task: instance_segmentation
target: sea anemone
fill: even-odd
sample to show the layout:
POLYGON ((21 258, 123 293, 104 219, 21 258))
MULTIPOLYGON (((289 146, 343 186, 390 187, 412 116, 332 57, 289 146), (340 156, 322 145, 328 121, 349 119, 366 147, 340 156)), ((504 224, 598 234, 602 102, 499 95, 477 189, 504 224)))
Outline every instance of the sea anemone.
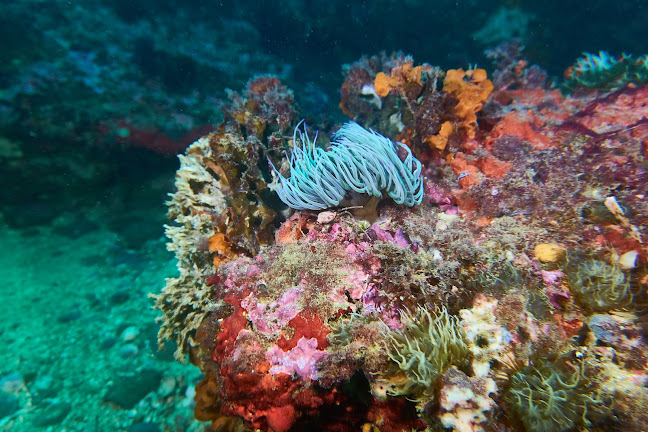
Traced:
POLYGON ((334 141, 327 151, 314 145, 318 135, 311 141, 306 132, 306 126, 302 132, 297 125, 293 137, 294 146, 290 159, 291 176, 287 179, 272 165, 273 170, 278 180, 270 186, 285 204, 294 209, 301 210, 321 210, 339 205, 349 191, 381 198, 383 191, 398 204, 413 206, 421 202, 423 194, 423 183, 421 175, 421 163, 414 157, 406 145, 399 143, 395 144, 389 139, 371 130, 367 130, 353 122, 347 122, 334 135, 334 141), (398 146, 407 152, 404 162, 397 154, 398 146))
POLYGON ((598 54, 584 53, 582 57, 576 60, 576 64, 568 69, 565 74, 567 79, 565 83, 566 90, 572 90, 580 87, 589 88, 598 88, 608 90, 620 89, 629 84, 643 85, 648 82, 648 56, 644 55, 637 57, 623 53, 620 57, 615 57, 601 50, 598 54))
POLYGON ((444 307, 433 310, 423 307, 418 307, 414 313, 407 311, 401 311, 401 317, 403 328, 397 331, 391 331, 387 334, 388 344, 388 355, 395 366, 394 379, 388 378, 382 381, 389 383, 386 390, 388 395, 395 396, 403 395, 414 401, 422 401, 432 397, 437 379, 447 368, 453 365, 462 366, 469 360, 470 352, 465 340, 465 335, 458 318, 450 315, 444 307))
POLYGON ((577 426, 588 426, 589 422, 586 418, 590 406, 598 406, 601 402, 594 386, 584 373, 584 359, 576 369, 566 372, 564 358, 560 358, 555 362, 540 360, 537 366, 529 366, 514 374, 510 379, 509 386, 504 395, 505 400, 522 423, 528 432, 560 432, 570 430, 577 426))
POLYGON ((630 285, 625 275, 618 266, 612 265, 599 260, 594 259, 580 263, 575 269, 567 272, 570 288, 575 294, 581 304, 592 311, 605 311, 617 308, 622 308, 629 305, 632 301, 632 296, 630 292, 630 285))

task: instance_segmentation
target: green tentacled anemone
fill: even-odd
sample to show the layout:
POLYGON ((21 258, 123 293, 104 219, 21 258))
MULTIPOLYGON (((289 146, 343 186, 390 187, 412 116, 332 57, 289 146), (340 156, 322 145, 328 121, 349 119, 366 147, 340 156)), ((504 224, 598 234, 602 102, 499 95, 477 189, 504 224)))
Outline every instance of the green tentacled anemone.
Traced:
POLYGON ((509 405, 514 413, 524 425, 528 432, 561 432, 571 430, 577 426, 590 426, 587 416, 589 411, 597 410, 602 403, 601 397, 595 385, 585 374, 585 361, 583 360, 569 371, 564 369, 564 359, 553 363, 543 359, 539 360, 536 366, 529 366, 513 375, 504 394, 504 399, 509 405))
POLYGON ((425 307, 417 307, 414 312, 406 311, 401 312, 403 327, 397 331, 390 330, 387 334, 388 343, 387 348, 389 357, 395 366, 392 371, 392 379, 387 377, 381 381, 387 383, 386 394, 393 396, 405 396, 414 401, 418 402, 431 398, 434 393, 436 383, 440 375, 448 368, 453 365, 462 366, 470 359, 470 351, 464 340, 465 334, 458 318, 450 315, 444 307, 432 309, 425 307))
POLYGON ((574 292, 580 303, 588 309, 594 311, 605 311, 629 306, 632 302, 633 297, 630 288, 630 284, 626 276, 618 266, 612 265, 599 260, 592 259, 581 263, 574 270, 568 270, 568 278, 571 290, 574 292))

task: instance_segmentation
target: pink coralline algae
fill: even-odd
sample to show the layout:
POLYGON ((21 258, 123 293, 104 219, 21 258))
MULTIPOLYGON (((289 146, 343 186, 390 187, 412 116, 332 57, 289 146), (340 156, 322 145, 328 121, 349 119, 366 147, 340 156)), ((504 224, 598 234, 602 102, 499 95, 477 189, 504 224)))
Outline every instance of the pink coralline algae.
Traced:
POLYGON ((545 284, 549 286, 554 286, 566 275, 562 271, 558 270, 550 271, 542 270, 539 272, 545 284))
POLYGON ((409 242, 405 236, 403 230, 399 228, 394 231, 393 234, 388 231, 382 229, 378 224, 374 224, 370 228, 375 235, 376 239, 382 241, 392 243, 402 248, 405 248, 410 246, 409 242))
POLYGON ((317 364, 325 358, 327 354, 326 351, 317 349, 318 343, 317 339, 313 338, 307 339, 303 337, 297 342, 297 346, 286 352, 275 346, 271 347, 266 354, 266 357, 271 366, 270 373, 275 374, 283 373, 294 374, 304 379, 316 380, 318 375, 317 370, 317 364))
POLYGON ((546 285, 545 292, 552 306, 557 309, 562 309, 566 302, 570 301, 570 294, 568 290, 560 285, 560 281, 566 276, 562 271, 558 270, 549 271, 545 270, 542 270, 537 273, 539 273, 545 285, 546 285))
POLYGON ((248 318, 253 324, 257 331, 265 333, 272 333, 281 329, 301 311, 296 302, 302 294, 302 290, 297 287, 288 290, 277 301, 266 304, 259 302, 254 293, 250 293, 246 298, 241 301, 241 306, 247 313, 248 318))
POLYGON ((425 186, 425 192, 431 204, 438 205, 440 209, 444 211, 449 215, 453 215, 458 213, 458 209, 453 203, 452 196, 450 192, 444 192, 442 189, 430 182, 425 186))

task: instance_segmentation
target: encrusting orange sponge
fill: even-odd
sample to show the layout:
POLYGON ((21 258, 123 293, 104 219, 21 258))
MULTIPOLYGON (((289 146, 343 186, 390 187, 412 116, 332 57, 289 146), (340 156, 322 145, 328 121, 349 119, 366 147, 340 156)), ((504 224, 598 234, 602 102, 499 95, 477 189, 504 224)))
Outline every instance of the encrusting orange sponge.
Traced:
POLYGON ((423 66, 421 65, 414 67, 411 61, 400 66, 394 67, 391 71, 391 76, 380 71, 376 76, 374 82, 375 91, 380 97, 385 97, 394 89, 401 88, 408 83, 413 82, 421 85, 421 77, 423 66))
POLYGON ((492 82, 487 79, 487 75, 485 69, 476 69, 464 71, 463 69, 451 69, 447 71, 444 83, 443 91, 453 95, 459 101, 454 109, 456 115, 464 119, 461 126, 465 129, 470 138, 474 137, 476 129, 476 114, 482 107, 494 88, 492 82))
POLYGON ((231 243, 225 234, 220 233, 216 233, 208 239, 208 246, 210 251, 216 253, 213 259, 213 263, 216 269, 225 262, 229 261, 238 257, 238 254, 233 251, 231 243))
POLYGON ((449 137, 451 136, 455 129, 450 121, 446 121, 441 125, 441 129, 437 135, 429 136, 424 140, 431 148, 435 148, 439 150, 444 150, 448 142, 449 137))

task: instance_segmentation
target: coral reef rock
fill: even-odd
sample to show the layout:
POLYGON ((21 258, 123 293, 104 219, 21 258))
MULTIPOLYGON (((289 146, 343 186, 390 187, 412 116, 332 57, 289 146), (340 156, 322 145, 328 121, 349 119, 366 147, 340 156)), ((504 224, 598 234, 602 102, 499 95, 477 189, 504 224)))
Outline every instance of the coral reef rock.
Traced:
MULTIPOLYGON (((370 185, 376 199, 360 208, 291 209, 274 193, 273 169, 286 179, 293 175, 303 197, 331 186, 326 169, 309 176, 311 152, 335 151, 325 138, 315 145, 313 129, 332 133, 330 124, 302 129, 291 139, 298 117, 291 92, 272 76, 250 81, 242 96, 232 93, 221 126, 186 149, 176 180, 177 190, 169 202, 169 248, 176 253, 180 275, 169 281, 155 303, 162 312, 160 342, 176 340, 178 359, 187 358, 205 374, 195 393, 197 419, 211 422, 211 430, 258 430, 280 432, 295 430, 367 431, 440 430, 474 431, 645 430, 646 387, 648 310, 646 260, 648 121, 648 88, 641 82, 590 87, 592 71, 579 70, 600 60, 589 55, 570 76, 588 88, 566 94, 546 84, 546 73, 514 57, 521 48, 514 44, 489 52, 497 67, 492 84, 484 69, 441 70, 400 53, 367 57, 345 67, 340 107, 350 118, 409 148, 394 155, 403 161, 413 155, 421 162, 422 199, 402 205, 386 193, 387 184, 370 185), (299 164, 283 157, 302 142, 312 143, 301 151, 299 164)), ((370 166, 361 160, 368 153, 357 153, 353 164, 335 169, 363 170, 370 166)), ((347 175, 372 182, 377 173, 358 171, 347 175)), ((353 186, 340 191, 352 199, 353 186)))

